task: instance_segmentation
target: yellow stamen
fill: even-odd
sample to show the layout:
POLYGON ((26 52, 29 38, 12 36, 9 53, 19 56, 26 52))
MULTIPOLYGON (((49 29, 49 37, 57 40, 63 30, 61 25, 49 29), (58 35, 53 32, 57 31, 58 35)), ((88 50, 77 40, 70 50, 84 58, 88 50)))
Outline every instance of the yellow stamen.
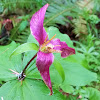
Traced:
POLYGON ((49 40, 49 41, 53 40, 55 38, 56 34, 49 40))
POLYGON ((44 43, 45 43, 48 37, 48 35, 47 35, 44 41, 44 43))
POLYGON ((52 38, 45 43, 46 46, 51 40, 53 40, 56 35, 56 33, 52 38))
MULTIPOLYGON (((51 39, 43 43, 42 48, 48 44, 51 40, 53 40, 56 35, 56 33, 51 39)), ((45 40, 47 40, 46 38, 45 40)))

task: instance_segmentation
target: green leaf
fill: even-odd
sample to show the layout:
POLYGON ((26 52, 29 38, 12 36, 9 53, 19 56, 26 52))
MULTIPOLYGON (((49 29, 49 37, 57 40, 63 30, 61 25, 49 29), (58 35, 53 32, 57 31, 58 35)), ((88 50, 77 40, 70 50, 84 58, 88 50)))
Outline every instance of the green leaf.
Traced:
POLYGON ((96 90, 98 89, 93 88, 89 87, 91 88, 86 88, 86 94, 88 95, 88 99, 91 100, 100 100, 100 91, 96 90))
POLYGON ((10 79, 14 79, 17 77, 13 74, 12 73, 9 69, 15 70, 16 71, 21 72, 22 68, 21 63, 21 55, 15 56, 17 57, 12 57, 12 58, 10 61, 9 58, 12 52, 19 44, 17 44, 14 42, 12 42, 12 43, 6 46, 0 46, 0 60, 1 58, 0 63, 0 80, 5 81, 12 80, 10 79))
POLYGON ((86 69, 82 66, 81 65, 76 63, 68 62, 61 60, 62 61, 59 60, 63 67, 65 74, 65 81, 62 83, 61 79, 59 75, 55 69, 54 69, 52 65, 50 69, 51 77, 51 81, 56 84, 62 84, 60 83, 64 84, 67 84, 75 86, 84 86, 91 83, 92 81, 96 81, 97 79, 97 74, 90 71, 86 69))
POLYGON ((4 100, 41 100, 39 99, 44 100, 65 100, 65 98, 61 93, 54 89, 53 88, 54 93, 51 97, 49 94, 49 92, 50 92, 48 88, 46 86, 42 81, 29 79, 26 78, 23 82, 22 86, 21 83, 21 82, 17 80, 13 80, 4 84, 0 89, 0 97, 3 97, 4 100))
POLYGON ((20 25, 19 26, 19 32, 24 31, 28 24, 28 21, 22 21, 20 25))
MULTIPOLYGON (((67 99, 68 100, 81 100, 76 98, 78 98, 78 95, 72 96, 74 95, 69 95, 67 99)), ((86 100, 88 99, 84 99, 82 100, 86 100)))
POLYGON ((28 43, 34 43, 38 45, 39 44, 35 38, 34 38, 32 34, 30 34, 27 40, 28 43))
POLYGON ((71 85, 67 84, 62 84, 61 87, 62 90, 67 93, 73 93, 74 91, 74 89, 71 85))
POLYGON ((65 73, 63 68, 61 64, 55 59, 53 63, 54 66, 60 75, 62 79, 62 83, 65 79, 65 73))
POLYGON ((17 55, 31 50, 35 50, 38 51, 38 46, 34 43, 25 43, 21 45, 14 50, 10 57, 10 59, 13 55, 17 55))
POLYGON ((72 62, 77 63, 88 69, 89 67, 87 60, 83 54, 76 52, 76 54, 74 55, 69 56, 63 59, 64 60, 66 60, 68 62, 72 62), (78 58, 78 59, 77 60, 77 58, 78 58))

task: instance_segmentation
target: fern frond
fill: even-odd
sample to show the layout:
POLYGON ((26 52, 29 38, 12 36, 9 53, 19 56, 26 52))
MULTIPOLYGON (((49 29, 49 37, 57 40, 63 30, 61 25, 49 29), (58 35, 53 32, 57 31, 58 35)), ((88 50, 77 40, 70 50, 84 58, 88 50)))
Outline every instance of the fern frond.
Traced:
POLYGON ((26 26, 29 26, 29 22, 26 20, 21 20, 20 22, 16 23, 17 22, 13 20, 13 22, 15 25, 13 29, 11 30, 10 35, 10 41, 15 41, 21 43, 25 43, 26 42, 28 37, 30 33, 30 31, 29 27, 26 26))
POLYGON ((35 8, 36 8, 37 4, 39 7, 40 2, 39 2, 36 0, 1 0, 1 2, 0 3, 2 8, 4 9, 8 9, 8 10, 13 12, 17 10, 15 9, 22 9, 25 10, 23 9, 27 10, 31 10, 35 8))
POLYGON ((68 21, 67 16, 71 16, 76 17, 77 15, 75 12, 81 11, 75 6, 77 5, 70 0, 57 0, 53 1, 51 0, 51 3, 50 0, 49 1, 47 0, 42 1, 45 3, 47 3, 47 1, 51 4, 50 5, 47 10, 46 15, 46 17, 44 25, 50 26, 51 25, 60 24, 65 25, 67 21, 68 21))
POLYGON ((87 22, 81 17, 80 17, 76 19, 73 19, 72 21, 74 29, 73 31, 76 35, 76 37, 80 36, 81 35, 86 34, 84 35, 88 34, 87 26, 87 22))

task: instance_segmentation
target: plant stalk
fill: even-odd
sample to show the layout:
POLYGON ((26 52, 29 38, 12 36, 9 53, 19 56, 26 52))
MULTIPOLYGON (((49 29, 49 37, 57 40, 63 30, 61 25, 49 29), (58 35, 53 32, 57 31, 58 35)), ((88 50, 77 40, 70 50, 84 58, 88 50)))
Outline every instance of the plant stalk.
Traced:
POLYGON ((38 53, 36 53, 27 64, 23 70, 21 77, 22 76, 23 78, 23 75, 29 64, 36 58, 37 54, 38 53))

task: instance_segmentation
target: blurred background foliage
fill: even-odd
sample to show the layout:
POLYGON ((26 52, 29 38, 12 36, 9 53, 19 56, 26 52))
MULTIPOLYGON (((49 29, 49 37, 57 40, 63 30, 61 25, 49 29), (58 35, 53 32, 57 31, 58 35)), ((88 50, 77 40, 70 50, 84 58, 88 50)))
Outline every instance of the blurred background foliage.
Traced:
MULTIPOLYGON (((47 10, 44 22, 44 26, 46 27, 53 26, 58 28, 60 32, 64 34, 68 34, 71 39, 72 41, 73 39, 74 45, 75 47, 77 52, 84 55, 84 60, 83 62, 87 69, 97 73, 98 77, 98 82, 96 83, 92 83, 90 86, 100 90, 100 0, 42 0, 0 0, 0 45, 6 45, 14 41, 21 44, 26 42, 28 37, 30 34, 29 22, 33 14, 37 11, 44 5, 47 3, 51 4, 50 5, 47 10)), ((81 92, 86 90, 86 88, 82 87, 74 87, 76 88, 73 95, 80 94, 82 94, 85 99, 83 100, 88 100, 84 97, 88 96, 83 92, 81 92)), ((92 88, 88 89, 87 88, 87 92, 91 93, 92 88)))
MULTIPOLYGON (((17 42, 22 43, 27 42, 24 40, 26 40, 30 32, 29 29, 29 21, 32 15, 44 5, 47 3, 51 4, 50 5, 47 10, 46 15, 45 21, 44 22, 44 26, 48 27, 48 26, 52 25, 58 27, 61 31, 63 33, 68 34, 73 37, 71 38, 83 37, 88 34, 90 33, 98 38, 100 37, 99 31, 100 25, 99 26, 100 18, 99 20, 100 15, 100 11, 99 13, 100 7, 99 8, 100 1, 98 0, 54 0, 33 0, 1 0, 0 3, 0 22, 1 20, 0 27, 1 25, 0 31, 1 29, 1 34, 3 34, 4 29, 2 29, 3 23, 3 21, 7 19, 11 19, 12 21, 13 27, 10 32, 9 39, 9 41, 15 40, 17 42)), ((4 39, 1 39, 1 45, 4 39)))

